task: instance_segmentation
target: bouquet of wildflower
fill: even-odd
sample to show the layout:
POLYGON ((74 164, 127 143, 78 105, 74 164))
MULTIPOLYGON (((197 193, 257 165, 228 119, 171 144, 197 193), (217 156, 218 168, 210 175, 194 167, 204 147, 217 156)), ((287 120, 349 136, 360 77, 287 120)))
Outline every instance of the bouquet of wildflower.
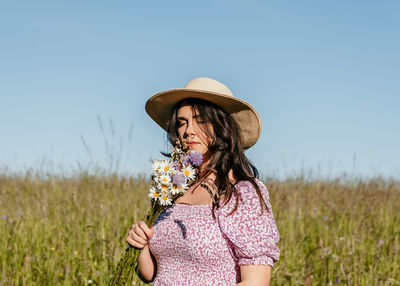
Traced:
MULTIPOLYGON (((166 160, 162 159, 156 160, 152 160, 152 185, 148 195, 151 199, 151 205, 146 220, 146 224, 150 227, 161 213, 174 202, 176 198, 184 194, 190 186, 194 182, 197 175, 197 168, 201 165, 203 158, 201 153, 188 150, 186 145, 181 146, 178 142, 173 149, 171 147, 171 160, 166 160)), ((133 247, 128 247, 124 256, 119 262, 113 276, 109 281, 109 285, 124 285, 131 282, 133 272, 137 265, 137 259, 141 250, 133 247)))

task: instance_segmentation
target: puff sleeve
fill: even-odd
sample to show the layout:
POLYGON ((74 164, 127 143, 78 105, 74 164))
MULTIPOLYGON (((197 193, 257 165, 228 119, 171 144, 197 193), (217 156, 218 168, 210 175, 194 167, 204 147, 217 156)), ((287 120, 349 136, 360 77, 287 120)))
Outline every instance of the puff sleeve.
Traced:
POLYGON ((235 206, 237 198, 234 194, 230 200, 226 205, 218 207, 218 222, 223 235, 228 241, 231 247, 232 253, 238 265, 266 265, 273 266, 273 263, 279 260, 280 251, 277 245, 279 238, 279 234, 272 211, 271 205, 269 201, 269 194, 265 185, 259 179, 254 179, 259 187, 268 208, 268 212, 265 208, 261 215, 261 205, 255 188, 250 181, 243 181, 238 183, 235 187, 240 195, 239 203, 237 209, 233 214, 229 215, 235 206))

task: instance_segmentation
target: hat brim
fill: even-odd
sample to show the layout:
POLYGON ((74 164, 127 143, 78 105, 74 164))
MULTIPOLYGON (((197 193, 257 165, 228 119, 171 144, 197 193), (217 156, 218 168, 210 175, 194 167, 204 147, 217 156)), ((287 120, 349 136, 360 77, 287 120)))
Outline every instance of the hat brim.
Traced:
POLYGON ((174 107, 181 101, 188 98, 195 98, 208 101, 218 106, 233 117, 236 122, 237 122, 243 145, 247 149, 254 145, 260 137, 262 127, 260 117, 254 108, 246 102, 235 97, 213 92, 194 89, 182 88, 184 89, 172 89, 160 92, 151 97, 146 103, 145 110, 156 123, 167 132, 174 107))

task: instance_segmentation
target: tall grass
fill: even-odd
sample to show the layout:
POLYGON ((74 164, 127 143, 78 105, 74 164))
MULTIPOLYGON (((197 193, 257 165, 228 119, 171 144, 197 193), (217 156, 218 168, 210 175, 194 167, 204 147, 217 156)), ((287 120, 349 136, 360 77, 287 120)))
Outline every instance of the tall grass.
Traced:
POLYGON ((0 176, 0 210, 2 218, 0 222, 0 284, 9 283, 16 285, 84 285, 90 283, 104 285, 109 272, 114 269, 116 262, 126 246, 125 239, 130 225, 140 217, 147 209, 145 196, 150 182, 139 176, 128 178, 111 175, 98 176, 83 174, 75 178, 63 178, 54 176, 44 179, 28 172, 25 177, 0 176))
POLYGON ((326 182, 316 180, 312 182, 306 182, 301 178, 296 179, 289 179, 284 182, 274 181, 266 182, 269 187, 274 210, 281 237, 279 246, 281 250, 281 260, 274 269, 273 278, 276 285, 330 285, 334 284, 347 285, 400 285, 400 259, 399 255, 400 219, 400 183, 395 181, 386 181, 380 178, 364 181, 343 182, 339 179, 326 182))
MULTIPOLYGON (((54 175, 44 176, 28 171, 23 175, 0 174, 0 285, 104 285, 126 247, 125 239, 130 226, 143 216, 148 206, 147 191, 151 183, 144 176, 126 177, 110 174, 89 174, 84 172, 68 178, 54 175)), ((393 180, 374 179, 366 180, 351 180, 309 181, 299 177, 280 181, 272 179, 265 180, 280 233, 281 260, 273 268, 273 285, 400 285, 400 265, 399 248, 400 226, 400 183, 393 180)), ((134 284, 143 285, 136 279, 134 284)))

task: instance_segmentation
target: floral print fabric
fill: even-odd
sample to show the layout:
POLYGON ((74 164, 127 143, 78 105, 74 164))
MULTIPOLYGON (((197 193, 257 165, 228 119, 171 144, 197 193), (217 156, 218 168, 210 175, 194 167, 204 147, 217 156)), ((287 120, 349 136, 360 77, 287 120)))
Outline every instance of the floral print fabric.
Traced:
POLYGON ((212 205, 198 205, 174 204, 160 215, 154 223, 154 234, 149 242, 149 246, 157 261, 157 273, 153 286, 182 285, 235 285, 241 281, 240 272, 240 265, 257 265, 261 264, 273 266, 274 262, 278 260, 280 252, 277 246, 279 235, 269 200, 268 190, 260 180, 256 180, 268 208, 261 213, 261 208, 258 196, 254 187, 249 181, 241 181, 235 186, 240 195, 238 207, 234 214, 229 215, 235 206, 237 198, 233 196, 227 204, 219 207, 216 211, 217 222, 212 218, 212 205))

